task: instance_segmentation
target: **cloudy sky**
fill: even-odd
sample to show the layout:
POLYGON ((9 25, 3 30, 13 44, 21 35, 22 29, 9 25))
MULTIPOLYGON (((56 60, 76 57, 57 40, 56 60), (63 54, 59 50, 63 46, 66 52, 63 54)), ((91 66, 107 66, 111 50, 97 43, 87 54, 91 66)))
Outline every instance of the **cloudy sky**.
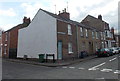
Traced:
POLYGON ((43 9, 51 12, 54 13, 56 12, 58 15, 58 12, 64 10, 62 9, 67 8, 67 4, 68 6, 68 10, 70 13, 70 15, 71 19, 79 22, 87 16, 88 14, 93 16, 96 17, 100 14, 103 16, 103 20, 109 23, 110 25, 110 27, 115 27, 116 30, 118 27, 118 4, 119 0, 0 0, 0 27, 5 30, 7 30, 21 23, 22 23, 23 17, 26 16, 31 18, 32 20, 33 18, 37 12, 39 8, 41 8, 43 9), (55 6, 56 4, 56 8, 55 10, 55 6))

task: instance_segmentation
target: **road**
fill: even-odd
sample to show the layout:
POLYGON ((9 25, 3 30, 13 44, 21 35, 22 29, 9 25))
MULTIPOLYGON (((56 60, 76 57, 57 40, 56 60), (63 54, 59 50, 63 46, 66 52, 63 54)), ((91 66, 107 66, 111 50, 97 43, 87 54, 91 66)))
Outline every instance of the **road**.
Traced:
POLYGON ((3 70, 2 78, 5 79, 93 79, 97 80, 102 79, 118 79, 118 74, 120 74, 120 70, 118 68, 120 62, 118 62, 120 57, 120 55, 113 55, 115 56, 106 57, 96 58, 94 59, 81 62, 71 65, 67 66, 53 67, 37 66, 38 65, 25 64, 21 63, 9 62, 5 60, 1 61, 3 62, 2 66, 3 64, 3 68, 2 72, 3 70))

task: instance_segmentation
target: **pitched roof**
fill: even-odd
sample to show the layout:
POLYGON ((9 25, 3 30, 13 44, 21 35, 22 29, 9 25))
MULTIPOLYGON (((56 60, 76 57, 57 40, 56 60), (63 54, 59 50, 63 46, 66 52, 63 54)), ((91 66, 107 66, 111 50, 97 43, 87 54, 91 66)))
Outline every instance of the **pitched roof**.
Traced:
POLYGON ((86 19, 88 17, 90 17, 98 21, 107 23, 108 25, 108 23, 95 17, 91 15, 87 15, 86 19))
MULTIPOLYGON (((86 22, 84 21, 87 20, 89 25, 92 26, 91 23, 92 23, 97 26, 98 26, 99 22, 100 23, 106 27, 104 28, 108 30, 109 30, 109 24, 106 22, 95 17, 90 15, 87 15, 82 21, 82 23, 86 22), (104 24, 105 24, 106 25, 104 25, 104 24)), ((103 27, 102 29, 104 29, 103 27)), ((94 26, 94 28, 95 28, 95 27, 94 26)), ((100 27, 99 26, 99 28, 100 28, 100 27)))
MULTIPOLYGON (((27 27, 29 24, 29 23, 22 22, 24 23, 20 24, 19 24, 15 26, 10 29, 9 29, 6 31, 3 32, 8 32, 14 29, 18 28, 19 29, 27 27)), ((30 18, 29 17, 29 19, 30 19, 30 18)))
POLYGON ((55 14, 42 9, 39 10, 41 10, 55 18, 59 20, 66 21, 64 22, 72 23, 72 24, 80 26, 86 28, 94 30, 94 29, 98 31, 100 31, 100 30, 90 26, 88 26, 79 22, 71 20, 67 18, 62 17, 55 14))

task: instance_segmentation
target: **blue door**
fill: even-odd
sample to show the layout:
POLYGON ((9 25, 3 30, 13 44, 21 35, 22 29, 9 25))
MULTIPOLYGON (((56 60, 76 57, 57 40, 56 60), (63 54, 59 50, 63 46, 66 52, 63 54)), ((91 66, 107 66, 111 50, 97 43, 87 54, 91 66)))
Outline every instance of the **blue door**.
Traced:
POLYGON ((58 41, 58 59, 61 60, 62 58, 62 41, 58 41))

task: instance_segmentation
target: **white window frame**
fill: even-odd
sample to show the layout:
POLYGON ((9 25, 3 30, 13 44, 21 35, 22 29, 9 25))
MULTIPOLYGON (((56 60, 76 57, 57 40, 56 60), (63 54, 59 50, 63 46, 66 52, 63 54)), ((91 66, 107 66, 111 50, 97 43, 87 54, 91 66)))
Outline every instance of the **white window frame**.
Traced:
POLYGON ((5 41, 9 40, 8 39, 8 32, 6 32, 5 37, 5 41))
POLYGON ((101 36, 101 40, 103 40, 103 36, 102 32, 100 32, 101 36))
POLYGON ((104 37, 104 40, 106 40, 106 36, 104 31, 103 33, 104 37))
POLYGON ((96 39, 100 38, 98 37, 99 35, 98 34, 100 33, 96 32, 96 39))
POLYGON ((119 40, 117 35, 116 38, 117 43, 119 40))
POLYGON ((111 31, 111 37, 113 40, 113 33, 111 31))
POLYGON ((108 37, 108 32, 106 30, 105 33, 106 37, 108 37))
POLYGON ((109 30, 106 30, 107 34, 106 38, 107 37, 111 37, 111 34, 109 30))
POLYGON ((86 37, 88 37, 88 29, 85 29, 86 33, 86 37))
POLYGON ((80 33, 82 37, 83 35, 83 29, 84 28, 80 27, 80 33))
POLYGON ((7 46, 7 44, 4 44, 4 46, 7 46))
POLYGON ((70 24, 68 24, 68 35, 72 35, 72 29, 70 24))
POLYGON ((96 41, 96 52, 98 49, 98 43, 96 41))
POLYGON ((4 46, 4 53, 6 56, 7 51, 6 53, 7 49, 6 46, 5 48, 4 46))
POLYGON ((82 42, 82 48, 85 49, 86 47, 86 43, 84 42, 82 42))
POLYGON ((92 33, 92 38, 95 38, 95 34, 93 30, 92 33))
POLYGON ((72 43, 68 43, 68 52, 69 54, 73 53, 72 47, 72 43))
POLYGON ((104 42, 100 42, 102 43, 102 48, 104 48, 104 42))

